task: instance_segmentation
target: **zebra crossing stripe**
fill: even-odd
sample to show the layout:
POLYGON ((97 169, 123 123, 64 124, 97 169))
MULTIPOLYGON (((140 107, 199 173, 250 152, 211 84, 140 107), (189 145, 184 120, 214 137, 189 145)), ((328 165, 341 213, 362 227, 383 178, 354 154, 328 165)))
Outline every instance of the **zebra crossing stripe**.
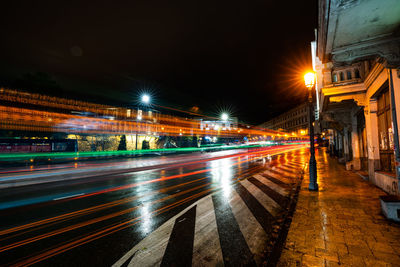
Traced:
POLYGON ((233 215, 231 207, 227 202, 224 196, 220 194, 213 194, 212 197, 214 205, 214 208, 221 248, 223 256, 224 266, 232 266, 238 263, 242 263, 242 265, 249 265, 254 266, 255 264, 252 254, 242 233, 238 224, 233 215))
POLYGON ((300 162, 287 162, 286 165, 289 165, 295 167, 302 168, 304 165, 304 163, 300 162))
POLYGON ((239 195, 245 203, 250 210, 253 215, 257 220, 260 224, 268 236, 270 236, 272 231, 272 222, 274 221, 274 217, 265 209, 263 205, 261 205, 255 197, 251 194, 248 191, 244 186, 239 183, 238 183, 236 187, 236 190, 239 195))
POLYGON ((119 260, 112 267, 131 266, 152 266, 159 265, 161 261, 168 243, 170 235, 172 231, 174 225, 174 221, 175 220, 171 219, 157 229, 140 242, 129 251, 119 260))
POLYGON ((196 216, 196 210, 197 206, 194 206, 186 212, 180 216, 175 220, 174 226, 167 245, 161 264, 161 266, 190 266, 192 262, 193 248, 195 226, 196 216))
POLYGON ((289 193, 288 190, 281 186, 280 186, 273 182, 261 175, 257 174, 252 176, 264 184, 269 187, 273 190, 277 192, 283 196, 288 196, 289 193))
POLYGON ((290 185, 292 181, 284 177, 281 176, 283 175, 278 175, 275 173, 271 172, 268 170, 266 171, 264 171, 261 175, 268 179, 276 184, 277 184, 285 188, 289 188, 291 187, 290 185), (283 182, 284 181, 286 182, 283 182))
POLYGON ((268 175, 268 171, 254 175, 247 180, 241 181, 227 191, 221 191, 203 198, 197 201, 170 219, 136 245, 112 266, 153 266, 157 265, 168 266, 182 266, 191 265, 195 266, 222 265, 262 265, 264 247, 272 235, 272 227, 286 203, 290 185, 278 179, 268 175))
POLYGON ((214 205, 211 196, 207 196, 199 201, 197 205, 194 241, 193 249, 193 253, 192 266, 223 266, 223 259, 222 254, 217 227, 215 214, 214 209, 214 205))
POLYGON ((240 181, 242 186, 247 189, 247 190, 258 202, 258 203, 262 205, 265 209, 269 213, 274 217, 278 215, 281 210, 281 206, 277 203, 271 198, 262 191, 256 186, 247 180, 240 181))
POLYGON ((181 216, 194 207, 197 206, 196 214, 196 227, 193 254, 202 257, 207 257, 207 260, 211 262, 222 262, 222 256, 215 219, 213 204, 210 195, 201 199, 185 209, 170 219, 149 235, 135 246, 113 265, 113 267, 128 266, 159 266, 163 259, 176 219, 181 216), (202 246, 206 246, 214 252, 214 256, 205 251, 201 251, 199 243, 203 240, 208 240, 206 239, 212 240, 215 244, 209 243, 201 244, 202 246), (201 237, 202 234, 208 235, 205 237, 201 237), (200 225, 206 225, 203 227, 200 225))
POLYGON ((266 185, 257 179, 253 177, 251 177, 247 180, 250 182, 255 186, 256 186, 263 192, 267 195, 283 208, 286 208, 288 204, 288 198, 286 198, 266 185))
POLYGON ((297 175, 294 174, 278 167, 274 167, 274 168, 267 170, 268 171, 275 174, 276 175, 281 176, 278 178, 285 178, 290 180, 294 178, 297 178, 297 175))
POLYGON ((250 250, 257 265, 258 266, 262 265, 264 249, 265 245, 268 241, 268 236, 251 212, 244 202, 236 192, 235 190, 232 190, 229 200, 230 205, 235 218, 250 250))
POLYGON ((295 176, 297 179, 298 174, 298 170, 295 169, 297 168, 285 166, 279 166, 277 167, 276 168, 282 171, 290 174, 295 176))

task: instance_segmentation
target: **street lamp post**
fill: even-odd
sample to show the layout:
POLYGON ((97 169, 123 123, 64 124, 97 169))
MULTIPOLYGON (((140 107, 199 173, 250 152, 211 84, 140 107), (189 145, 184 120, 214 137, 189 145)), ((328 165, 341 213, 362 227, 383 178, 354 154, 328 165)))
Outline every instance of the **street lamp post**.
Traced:
POLYGON ((313 121, 314 117, 312 93, 312 88, 314 87, 315 83, 315 74, 313 73, 307 73, 304 77, 305 84, 308 89, 309 93, 308 97, 309 115, 309 126, 310 148, 309 172, 310 181, 309 184, 309 190, 313 191, 317 191, 318 189, 317 178, 317 166, 315 158, 314 137, 314 130, 313 121))
MULTIPOLYGON (((141 103, 145 105, 148 105, 150 102, 150 96, 148 94, 145 94, 141 95, 141 103)), ((142 119, 142 112, 141 110, 139 114, 139 109, 138 111, 136 121, 138 125, 138 121, 141 121, 142 119)), ((135 150, 137 150, 138 142, 138 131, 136 128, 135 145, 135 150)), ((138 127, 138 126, 139 125, 135 126, 138 127)))

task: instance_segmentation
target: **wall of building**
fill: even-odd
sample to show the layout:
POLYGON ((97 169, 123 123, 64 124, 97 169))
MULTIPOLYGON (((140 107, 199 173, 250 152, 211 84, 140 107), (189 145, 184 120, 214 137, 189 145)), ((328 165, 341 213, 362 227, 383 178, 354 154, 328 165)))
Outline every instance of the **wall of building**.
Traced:
POLYGON ((272 119, 258 126, 258 127, 267 129, 278 130, 284 130, 288 132, 295 132, 299 134, 302 129, 304 134, 306 134, 308 127, 308 108, 306 104, 302 104, 272 119))
POLYGON ((395 124, 399 124, 400 116, 400 45, 399 34, 400 20, 399 5, 391 1, 347 1, 331 0, 327 6, 326 1, 319 0, 317 42, 311 44, 314 69, 317 75, 317 81, 323 81, 317 92, 319 103, 320 116, 324 127, 331 130, 333 138, 331 148, 336 156, 344 163, 348 169, 360 169, 365 164, 359 164, 358 160, 367 157, 368 161, 367 167, 369 180, 387 192, 392 194, 396 191, 400 193, 398 186, 399 175, 395 176, 395 124), (392 114, 394 109, 397 118, 394 122, 392 114), (356 21, 362 17, 362 23, 356 21), (391 94, 394 93, 394 102, 391 94))

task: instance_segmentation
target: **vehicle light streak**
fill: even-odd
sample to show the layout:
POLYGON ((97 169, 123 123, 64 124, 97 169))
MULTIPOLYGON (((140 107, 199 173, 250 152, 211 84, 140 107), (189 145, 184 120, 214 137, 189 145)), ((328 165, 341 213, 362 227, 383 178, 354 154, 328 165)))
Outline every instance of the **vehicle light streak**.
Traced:
MULTIPOLYGON (((82 236, 77 239, 61 245, 17 263, 17 264, 30 265, 41 261, 45 259, 66 251, 73 248, 87 243, 97 239, 121 230, 134 225, 140 221, 142 216, 137 217, 102 228, 83 237, 82 236)), ((102 221, 131 212, 139 208, 141 206, 136 206, 128 209, 103 216, 80 223, 69 226, 44 234, 14 243, 0 248, 0 252, 2 252, 59 234, 102 221)), ((208 193, 221 189, 222 185, 213 186, 211 183, 207 183, 196 187, 147 203, 153 205, 178 196, 209 186, 211 187, 203 191, 162 207, 148 213, 152 216, 155 216, 174 208, 208 193)), ((263 151, 256 151, 242 154, 242 156, 246 155, 251 157, 245 160, 241 158, 235 163, 230 165, 232 166, 240 164, 260 158, 262 158, 266 155, 273 155, 282 153, 283 151, 299 149, 301 146, 289 148, 286 147, 279 149, 263 151)), ((153 181, 161 181, 165 178, 171 179, 188 176, 184 174, 180 174, 167 177, 160 178, 153 180, 136 183, 136 185, 141 184, 146 184, 153 181)), ((239 175, 234 179, 233 178, 231 185, 239 182, 242 177, 248 175, 252 170, 248 170, 245 174, 239 175)), ((54 218, 50 218, 38 222, 32 223, 31 227, 37 226, 44 222, 49 222, 54 218)), ((209 171, 211 171, 207 169, 189 173, 192 175, 209 171)), ((58 216, 60 219, 68 217, 68 214, 58 216)), ((85 197, 85 195, 71 198, 69 200, 85 197)), ((18 229, 25 229, 30 228, 27 226, 23 226, 18 229)), ((257 169, 262 168, 262 166, 257 166, 252 169, 257 169)), ((69 214, 79 214, 80 210, 75 212, 69 214)), ((19 231, 16 227, 14 231, 19 231)), ((116 189, 120 190, 121 186, 116 189)), ((61 200, 66 202, 66 199, 61 200)), ((90 210, 91 208, 86 209, 90 210)))
MULTIPOLYGON (((140 205, 131 208, 107 215, 77 224, 70 226, 57 230, 41 235, 17 242, 4 247, 0 247, 0 252, 2 252, 24 245, 50 237, 56 235, 82 227, 102 221, 110 219, 124 214, 129 213, 140 208, 140 205)), ((204 187, 210 186, 213 183, 206 183, 187 190, 170 195, 160 199, 155 200, 146 204, 153 205, 174 198, 178 196, 186 194, 204 187)), ((200 195, 220 187, 216 186, 196 194, 168 205, 161 209, 161 210, 169 207, 178 205, 182 202, 184 203, 200 195)), ((241 176, 236 179, 234 180, 239 180, 241 176)), ((151 214, 155 212, 154 211, 149 213, 151 214)), ((130 220, 131 221, 137 219, 137 218, 130 220)), ((253 168, 260 168, 257 166, 253 168)), ((137 217, 141 218, 142 216, 137 217)))
MULTIPOLYGON (((54 231, 30 238, 17 242, 11 244, 6 246, 0 247, 0 252, 2 252, 24 245, 34 242, 70 231, 86 226, 106 220, 132 212, 141 207, 139 205, 134 207, 110 214, 93 219, 80 223, 68 226, 54 231)), ((178 193, 171 195, 165 197, 151 202, 148 204, 153 205, 165 201, 196 190, 208 186, 212 183, 206 183, 201 185, 200 185, 178 193)))
MULTIPOLYGON (((198 179, 182 183, 169 187, 151 191, 146 194, 139 196, 134 196, 121 199, 115 201, 76 211, 45 219, 27 224, 7 229, 0 231, 0 236, 8 234, 26 229, 35 227, 43 225, 48 226, 52 224, 66 221, 74 218, 80 216, 86 215, 123 204, 131 202, 136 200, 142 197, 147 197, 155 195, 158 193, 169 192, 167 191, 173 190, 179 187, 187 185, 201 181, 208 177, 204 177, 198 179)), ((15 235, 0 239, 1 241, 17 236, 15 235)), ((18 235, 27 233, 29 231, 24 231, 18 235)), ((34 230, 40 229, 39 227, 34 230)))
MULTIPOLYGON (((105 193, 126 189, 133 187, 147 184, 162 181, 179 178, 190 176, 210 171, 210 169, 204 169, 198 171, 187 173, 175 175, 167 177, 163 177, 139 183, 130 184, 118 187, 116 187, 99 191, 89 194, 84 194, 77 196, 70 196, 69 200, 77 199, 105 193)), ((11 229, 0 231, 0 236, 11 232, 16 231, 40 224, 46 222, 47 224, 48 219, 33 223, 22 228, 17 227, 13 229, 11 229)), ((254 160, 254 158, 250 158, 246 160, 242 160, 232 164, 230 166, 241 164, 246 162, 254 160)), ((250 155, 255 153, 259 154, 260 151, 249 153, 244 153, 239 156, 250 155)), ((115 202, 122 202, 118 204, 126 203, 126 201, 130 201, 133 199, 129 198, 125 201, 117 201, 115 202)), ((69 214, 65 215, 61 215, 55 218, 57 219, 62 219, 69 214)), ((103 205, 98 206, 100 207, 106 208, 109 206, 114 206, 112 202, 112 204, 103 206, 103 205)), ((201 161, 197 161, 192 163, 199 163, 207 160, 203 160, 201 161)), ((222 157, 217 158, 219 159, 225 158, 229 156, 225 156, 222 157)), ((97 208, 89 208, 86 210, 92 210, 97 208)), ((62 200, 66 200, 65 196, 62 200)), ((226 168, 228 166, 222 166, 226 168)), ((76 214, 75 212, 70 214, 76 214)), ((272 153, 268 155, 273 155, 272 153)), ((183 185, 187 183, 183 183, 183 185)), ((261 151, 264 152, 266 151, 261 151)), ((282 152, 277 152, 280 153, 282 152)), ((205 178, 200 178, 203 179, 205 178)), ((197 181, 199 180, 194 180, 197 181)))
MULTIPOLYGON (((202 163, 209 161, 231 157, 244 156, 253 156, 257 154, 264 153, 272 153, 275 151, 282 151, 282 149, 286 149, 286 151, 293 146, 278 146, 274 147, 261 150, 260 149, 252 150, 248 150, 251 152, 246 152, 228 155, 221 156, 199 160, 173 164, 167 164, 155 166, 153 169, 168 168, 168 169, 173 168, 185 166, 193 164, 202 163)), ((0 206, 1 209, 15 207, 32 204, 42 203, 48 201, 53 200, 58 197, 45 196, 45 197, 36 198, 19 201, 8 203, 2 203, 0 206)), ((143 184, 130 184, 120 187, 115 187, 103 189, 95 189, 90 192, 76 192, 85 194, 81 197, 87 197, 120 190, 131 188, 142 185, 143 184)), ((156 179, 154 180, 145 181, 144 183, 151 183, 161 181, 156 179)), ((130 170, 125 169, 119 172, 125 173, 130 170)), ((3 180, 10 179, 2 177, 3 180)), ((66 198, 68 196, 61 196, 62 198, 66 198)), ((188 173, 185 175, 188 176, 192 174, 188 173)), ((11 179, 15 179, 15 177, 11 177, 11 179)), ((176 179, 180 177, 175 177, 176 179)), ((174 177, 171 177, 172 180, 174 177)), ((116 174, 115 172, 112 174, 116 174)))
MULTIPOLYGON (((44 252, 17 263, 12 266, 22 266, 20 265, 28 266, 59 254, 69 250, 78 246, 80 246, 116 232, 135 225, 140 222, 140 219, 144 216, 140 216, 120 223, 117 223, 101 229, 98 231, 87 235, 87 236, 76 239, 69 242, 65 242, 62 246, 56 247, 44 252)), ((214 192, 220 187, 216 186, 185 198, 150 212, 149 214, 153 217, 168 211, 192 200, 214 191, 214 192)), ((238 182, 244 175, 234 179, 232 185, 238 182)), ((257 166, 253 168, 260 168, 260 166, 257 166)))
POLYGON ((73 197, 78 196, 84 195, 84 193, 80 193, 78 194, 72 195, 56 198, 54 199, 55 201, 64 199, 73 197))
MULTIPOLYGON (((172 176, 159 178, 151 180, 145 181, 139 183, 135 183, 117 187, 106 189, 99 191, 71 198, 71 199, 75 199, 84 198, 92 196, 111 192, 130 188, 147 184, 163 181, 190 176, 192 175, 204 173, 210 171, 209 169, 203 169, 205 170, 201 170, 193 172, 175 175, 172 176)), ((202 163, 207 161, 220 159, 239 156, 237 155, 225 155, 227 156, 223 156, 211 159, 207 159, 198 161, 191 162, 190 164, 202 163)), ((258 154, 266 153, 266 151, 254 151, 256 152, 245 153, 241 153, 240 156, 248 156, 258 154)), ((282 148, 279 148, 278 151, 282 152, 282 148)), ((235 163, 230 166, 233 166, 238 164, 240 163, 235 163)), ((285 147, 284 147, 286 151, 291 151, 285 147)), ((254 159, 250 159, 249 158, 248 162, 254 159)), ((301 147, 296 147, 298 148, 294 148, 294 149, 298 149, 301 147)), ((246 161, 242 161, 241 163, 246 162, 246 161)), ((171 166, 174 167, 178 167, 176 166, 171 166)), ((267 151, 270 152, 272 151, 267 151)))
MULTIPOLYGON (((122 151, 106 151, 84 152, 52 152, 48 153, 44 152, 40 153, 0 153, 0 160, 25 160, 35 158, 73 158, 78 157, 82 158, 93 157, 101 157, 131 155, 151 153, 159 153, 166 152, 164 153, 179 152, 195 152, 219 150, 238 149, 250 149, 254 148, 277 147, 281 146, 270 146, 250 145, 240 146, 230 146, 210 148, 205 149, 192 147, 186 148, 175 148, 153 149, 134 150, 122 151)), ((301 142, 296 143, 297 144, 305 144, 301 142)), ((293 145, 289 144, 288 146, 293 145)))

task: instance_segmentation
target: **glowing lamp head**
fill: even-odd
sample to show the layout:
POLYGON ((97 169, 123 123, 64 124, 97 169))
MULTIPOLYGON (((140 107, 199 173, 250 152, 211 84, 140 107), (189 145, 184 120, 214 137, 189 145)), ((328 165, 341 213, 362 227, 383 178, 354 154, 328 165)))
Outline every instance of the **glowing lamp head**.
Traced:
POLYGON ((144 94, 143 96, 142 94, 141 100, 143 103, 148 104, 150 101, 150 96, 146 94, 144 94))
POLYGON ((312 72, 310 72, 306 74, 305 73, 304 78, 305 84, 308 89, 310 89, 314 86, 315 80, 315 74, 312 72))
POLYGON ((223 113, 222 115, 221 113, 221 118, 223 121, 227 121, 229 117, 227 113, 223 113))

